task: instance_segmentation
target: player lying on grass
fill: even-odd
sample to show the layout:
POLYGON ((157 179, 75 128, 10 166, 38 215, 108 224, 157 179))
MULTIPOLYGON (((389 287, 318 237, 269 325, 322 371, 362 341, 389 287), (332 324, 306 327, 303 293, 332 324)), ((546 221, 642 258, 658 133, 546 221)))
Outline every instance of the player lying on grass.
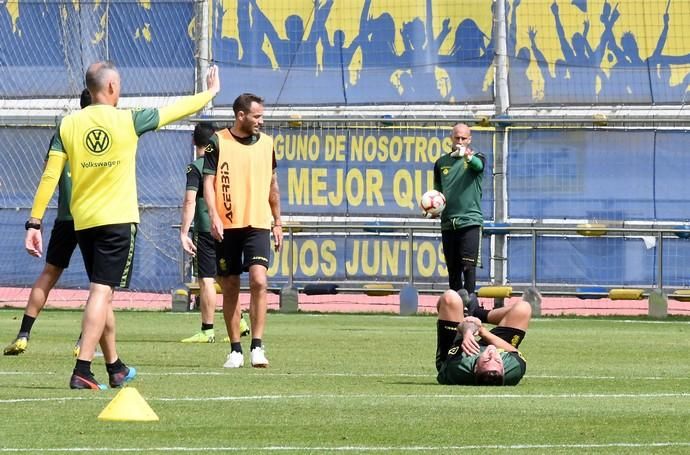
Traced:
POLYGON ((517 385, 526 372, 526 362, 518 348, 526 334, 532 312, 532 306, 540 304, 541 296, 535 288, 528 288, 523 294, 521 301, 509 306, 488 310, 481 308, 475 294, 468 295, 464 289, 459 293, 452 290, 447 291, 439 298, 438 305, 436 368, 438 372, 437 380, 440 384, 451 385, 517 385), (482 323, 489 323, 497 326, 489 331, 482 323))

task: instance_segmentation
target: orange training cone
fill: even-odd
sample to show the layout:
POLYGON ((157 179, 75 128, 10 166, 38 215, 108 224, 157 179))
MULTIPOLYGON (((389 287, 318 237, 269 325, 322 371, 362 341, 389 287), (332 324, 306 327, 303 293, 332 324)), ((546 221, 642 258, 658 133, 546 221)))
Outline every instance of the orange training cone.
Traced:
POLYGON ((98 420, 109 421, 159 421, 159 418, 148 404, 135 388, 131 387, 125 387, 117 394, 98 416, 98 420))

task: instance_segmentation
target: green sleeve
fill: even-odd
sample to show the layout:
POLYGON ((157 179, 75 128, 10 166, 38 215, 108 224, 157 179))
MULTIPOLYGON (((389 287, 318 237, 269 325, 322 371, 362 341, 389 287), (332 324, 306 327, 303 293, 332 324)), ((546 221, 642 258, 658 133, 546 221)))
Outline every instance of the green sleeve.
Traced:
POLYGON ((146 132, 155 130, 158 126, 160 119, 158 109, 147 108, 149 109, 140 109, 132 111, 134 126, 136 134, 140 136, 146 132))

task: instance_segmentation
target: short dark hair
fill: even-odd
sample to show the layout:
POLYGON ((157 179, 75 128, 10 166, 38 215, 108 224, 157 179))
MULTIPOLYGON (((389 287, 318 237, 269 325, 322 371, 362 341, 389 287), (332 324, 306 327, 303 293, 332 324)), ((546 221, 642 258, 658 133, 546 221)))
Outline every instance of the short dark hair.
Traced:
POLYGON ((264 104, 264 99, 257 95, 250 93, 243 93, 234 100, 233 106, 233 110, 236 117, 239 112, 250 112, 252 102, 255 102, 259 104, 264 104))
POLYGON ((112 61, 106 60, 91 65, 87 70, 85 77, 85 85, 90 91, 97 92, 105 86, 105 79, 108 71, 113 71, 117 73, 117 69, 112 61))
POLYGON ((82 90, 80 97, 80 106, 82 109, 88 106, 92 103, 92 100, 91 95, 87 88, 82 90))
POLYGON ((494 370, 490 370, 476 374, 475 380, 477 385, 482 386, 500 386, 504 385, 504 373, 494 370))
POLYGON ((196 124, 193 134, 193 139, 194 145, 200 147, 204 147, 209 144, 210 139, 217 129, 217 128, 214 124, 207 122, 203 122, 196 124))

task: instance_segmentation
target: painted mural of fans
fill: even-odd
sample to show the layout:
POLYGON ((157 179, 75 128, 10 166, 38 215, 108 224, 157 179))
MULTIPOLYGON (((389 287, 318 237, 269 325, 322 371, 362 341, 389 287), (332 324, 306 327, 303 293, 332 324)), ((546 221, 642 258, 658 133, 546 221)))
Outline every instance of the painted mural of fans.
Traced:
POLYGON ((562 59, 559 59, 554 62, 554 74, 552 75, 550 70, 549 63, 544 55, 537 45, 536 40, 537 32, 535 28, 529 27, 528 34, 532 52, 542 75, 543 81, 542 93, 535 98, 539 99, 543 99, 548 95, 550 101, 557 101, 557 97, 564 96, 563 101, 567 101, 568 92, 567 91, 567 75, 568 71, 566 62, 562 59))
POLYGON ((282 39, 269 19, 259 7, 256 0, 249 0, 252 8, 252 18, 254 25, 260 33, 259 41, 263 43, 263 34, 267 37, 273 49, 276 61, 280 69, 285 70, 295 67, 303 67, 316 69, 316 44, 320 35, 318 30, 322 29, 330 11, 330 7, 316 6, 314 13, 314 23, 308 36, 304 39, 305 28, 303 19, 299 16, 294 14, 286 17, 285 24, 286 39, 282 39))
POLYGON ((517 43, 517 10, 522 0, 514 0, 512 9, 511 11, 510 3, 506 0, 505 5, 506 16, 510 15, 511 19, 508 27, 507 40, 507 52, 510 59, 510 79, 511 101, 517 103, 523 102, 528 104, 533 100, 532 87, 532 82, 528 76, 528 68, 531 62, 531 56, 530 49, 526 47, 522 47, 516 53, 517 43))
POLYGON ((496 27, 492 27, 491 36, 487 36, 480 28, 474 20, 468 18, 461 21, 456 29, 450 54, 442 57, 442 66, 449 76, 451 85, 448 95, 449 101, 460 101, 477 98, 477 93, 487 93, 487 100, 491 97, 490 84, 485 85, 485 80, 490 69, 494 58, 494 36, 496 27))
POLYGON ((440 47, 450 32, 450 18, 443 19, 441 32, 435 37, 433 30, 433 19, 432 0, 426 0, 426 23, 417 17, 409 22, 404 22, 400 32, 403 40, 404 50, 400 57, 400 63, 403 68, 407 68, 408 74, 407 85, 402 85, 401 93, 404 101, 425 101, 439 99, 440 94, 437 87, 435 70, 440 47))
MULTIPOLYGON (((324 72, 328 72, 332 70, 339 70, 339 75, 345 73, 349 66, 353 56, 359 45, 360 34, 354 38, 352 42, 347 46, 345 45, 346 41, 346 33, 341 29, 335 30, 333 34, 333 41, 331 41, 324 21, 319 32, 319 37, 323 50, 322 62, 324 72)), ((334 0, 327 0, 322 7, 324 15, 329 15, 333 4, 334 0)), ((314 24, 314 27, 318 24, 314 24)))
POLYGON ((624 99, 634 102, 652 99, 649 87, 649 78, 646 61, 641 58, 636 37, 631 31, 627 31, 621 35, 619 46, 612 31, 621 14, 617 4, 608 17, 602 14, 602 21, 607 25, 605 34, 608 42, 608 47, 615 61, 610 70, 610 74, 600 93, 600 101, 619 101, 624 99))
POLYGON ((399 95, 396 88, 391 81, 391 77, 396 69, 400 67, 400 58, 397 53, 395 44, 396 34, 396 29, 394 20, 390 13, 384 12, 375 18, 370 15, 371 0, 365 0, 360 17, 359 40, 362 56, 362 63, 357 82, 348 92, 348 100, 352 102, 373 102, 397 99, 399 95))
MULTIPOLYGON (((212 34, 212 43, 213 61, 220 66, 235 66, 239 63, 240 47, 238 39, 223 35, 223 24, 226 11, 224 8, 224 2, 219 1, 214 3, 212 34)), ((243 2, 238 0, 237 4, 238 28, 240 23, 240 6, 243 2)), ((245 22, 249 22, 248 17, 245 22)))
POLYGON ((555 20, 556 29, 562 51, 569 73, 568 99, 564 101, 574 102, 579 101, 590 101, 596 98, 596 78, 602 74, 600 67, 606 47, 607 41, 606 37, 608 32, 608 19, 611 8, 609 3, 605 1, 602 12, 602 22, 606 27, 595 50, 592 48, 587 37, 590 27, 589 21, 585 20, 583 24, 583 31, 574 33, 569 41, 566 36, 560 16, 559 4, 554 0, 551 10, 555 20))
MULTIPOLYGON (((360 35, 357 35, 348 45, 345 30, 337 29, 333 32, 331 41, 330 33, 326 27, 326 19, 312 25, 312 30, 316 30, 322 50, 321 62, 317 64, 316 73, 317 77, 314 83, 313 91, 315 95, 325 92, 335 95, 333 88, 338 87, 337 92, 341 102, 347 102, 346 90, 351 85, 349 67, 353 57, 360 44, 360 35)), ((320 8, 323 17, 328 17, 335 0, 326 0, 320 8)))
POLYGON ((681 81, 677 84, 672 84, 672 70, 671 65, 690 65, 690 54, 682 55, 665 55, 663 51, 667 41, 670 20, 669 11, 671 0, 668 0, 663 18, 663 28, 654 51, 648 60, 651 79, 653 101, 657 103, 670 103, 685 102, 688 98, 686 93, 690 83, 690 73, 687 73, 681 81))

